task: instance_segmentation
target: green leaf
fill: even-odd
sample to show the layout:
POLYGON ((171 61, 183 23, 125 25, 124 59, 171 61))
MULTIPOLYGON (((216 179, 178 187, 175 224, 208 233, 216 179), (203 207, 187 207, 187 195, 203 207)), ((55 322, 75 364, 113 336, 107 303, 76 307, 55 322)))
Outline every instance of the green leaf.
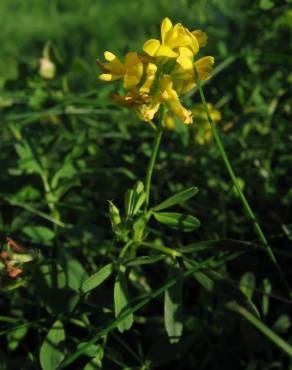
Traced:
POLYGON ((61 251, 61 265, 65 274, 66 278, 66 286, 70 288, 75 291, 79 292, 82 284, 88 277, 88 275, 81 263, 75 258, 67 252, 61 251))
POLYGON ((252 272, 246 272, 246 273, 242 275, 241 280, 240 278, 239 288, 244 295, 250 300, 252 299, 256 283, 255 276, 252 272))
POLYGON ((127 190, 125 197, 125 212, 127 217, 131 217, 137 214, 137 213, 140 209, 144 203, 146 198, 146 195, 144 191, 144 184, 140 181, 138 181, 132 189, 127 190))
POLYGON ((185 202, 192 197, 197 194, 198 190, 196 187, 192 187, 188 189, 187 189, 172 196, 166 199, 166 200, 154 207, 153 208, 154 211, 159 211, 168 208, 177 204, 183 203, 185 202))
POLYGON ((136 257, 125 262, 126 265, 129 266, 136 266, 149 264, 153 264, 164 259, 164 256, 156 255, 152 256, 142 256, 136 257))
POLYGON ((144 203, 146 199, 146 194, 147 193, 143 192, 137 195, 137 197, 135 201, 135 203, 133 211, 133 215, 136 215, 141 208, 144 203))
POLYGON ((54 261, 54 263, 44 262, 44 264, 39 266, 36 272, 33 276, 33 282, 36 289, 36 293, 43 302, 46 308, 50 314, 66 313, 66 314, 70 313, 74 309, 80 298, 78 294, 67 287, 66 276, 61 266, 54 261))
POLYGON ((182 309, 182 274, 179 268, 179 264, 177 264, 170 267, 169 274, 169 278, 173 278, 177 279, 177 283, 171 287, 166 290, 164 296, 164 320, 166 329, 169 339, 170 343, 175 343, 179 342, 183 330, 182 309))
MULTIPOLYGON (((125 272, 124 272, 121 267, 117 275, 114 287, 114 296, 115 316, 116 318, 127 309, 129 308, 129 297, 127 283, 125 275, 125 272)), ((117 326, 118 329, 121 333, 125 331, 130 329, 133 323, 133 314, 131 313, 122 320, 117 326)))
POLYGON ((267 316, 269 311, 270 297, 270 295, 272 291, 272 286, 269 280, 268 279, 264 279, 263 282, 263 293, 264 293, 262 297, 262 312, 264 316, 267 316))
POLYGON ((76 174, 78 171, 73 165, 72 163, 65 163, 54 175, 52 178, 51 183, 51 185, 53 189, 57 188, 60 180, 66 178, 71 178, 76 175, 76 174))
POLYGON ((181 230, 187 232, 188 232, 192 231, 200 226, 200 221, 196 218, 193 216, 185 214, 180 213, 160 212, 154 212, 153 214, 155 218, 158 222, 162 223, 174 229, 181 230))
POLYGON ((22 231, 34 242, 37 243, 42 243, 50 241, 55 238, 55 233, 50 229, 48 227, 42 226, 25 226, 22 231))
POLYGON ((84 368, 84 370, 97 370, 102 369, 102 363, 98 355, 96 358, 94 358, 88 362, 84 368))
POLYGON ((65 333, 64 328, 62 322, 58 320, 54 323, 52 327, 48 333, 41 347, 40 352, 40 360, 41 366, 43 370, 53 370, 57 369, 60 364, 65 357, 62 348, 62 344, 65 339, 65 333))
POLYGON ((280 316, 273 325, 273 329, 278 333, 282 334, 286 333, 291 326, 291 320, 289 316, 285 314, 284 314, 280 316))
POLYGON ((28 327, 24 326, 25 327, 19 327, 7 333, 7 341, 9 350, 11 351, 15 351, 18 347, 21 342, 26 335, 28 331, 28 327))
POLYGON ((189 253, 205 251, 211 250, 213 249, 218 252, 219 251, 232 251, 236 250, 240 251, 240 250, 244 251, 257 249, 255 244, 251 242, 241 241, 230 239, 218 239, 216 240, 210 240, 195 242, 182 247, 181 248, 180 250, 184 253, 189 253))
MULTIPOLYGON (((84 354, 93 358, 88 362, 84 368, 84 370, 95 370, 102 369, 102 360, 104 355, 104 351, 102 347, 103 346, 92 344, 87 350, 84 354)), ((82 346, 82 345, 86 345, 86 343, 82 343, 80 346, 79 344, 77 348, 78 350, 83 347, 82 346)))
POLYGON ((133 240, 139 242, 142 240, 145 232, 145 229, 149 220, 151 216, 150 212, 146 214, 144 214, 137 219, 133 225, 133 232, 134 230, 133 240))
POLYGON ((77 350, 83 350, 83 348, 86 348, 85 352, 84 350, 84 355, 94 358, 98 356, 100 356, 101 359, 103 355, 103 349, 101 345, 93 344, 89 344, 88 346, 88 342, 82 342, 77 345, 77 350))
POLYGON ((86 293, 96 288, 100 285, 112 274, 113 270, 113 263, 110 263, 101 268, 101 269, 92 275, 87 279, 84 281, 81 287, 81 292, 86 293))
POLYGON ((272 9, 275 5, 273 1, 269 0, 260 0, 260 4, 259 5, 260 9, 267 10, 268 10, 272 9))
POLYGON ((125 210, 126 217, 127 216, 131 216, 132 214, 133 209, 133 205, 134 191, 131 189, 130 189, 126 191, 124 204, 125 210))

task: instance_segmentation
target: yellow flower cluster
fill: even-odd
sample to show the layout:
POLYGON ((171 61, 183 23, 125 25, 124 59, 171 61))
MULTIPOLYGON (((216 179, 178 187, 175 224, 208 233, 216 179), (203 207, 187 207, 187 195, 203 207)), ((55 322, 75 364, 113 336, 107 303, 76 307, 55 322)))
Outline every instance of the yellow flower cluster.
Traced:
POLYGON ((166 18, 162 21, 161 28, 161 40, 153 39, 146 41, 143 46, 143 50, 145 54, 141 55, 135 52, 128 52, 125 57, 124 63, 120 61, 118 57, 109 51, 104 52, 105 62, 96 61, 103 73, 99 76, 99 80, 106 81, 123 80, 123 85, 127 92, 125 96, 115 95, 113 97, 116 101, 127 107, 134 109, 142 120, 148 122, 152 120, 159 109, 161 104, 165 104, 170 112, 176 116, 183 122, 187 124, 192 123, 192 112, 184 107, 181 103, 180 96, 187 93, 195 87, 197 78, 201 80, 209 79, 215 58, 208 56, 196 60, 194 59, 201 47, 205 46, 207 42, 207 35, 200 30, 190 31, 180 23, 173 25, 170 19, 166 18))

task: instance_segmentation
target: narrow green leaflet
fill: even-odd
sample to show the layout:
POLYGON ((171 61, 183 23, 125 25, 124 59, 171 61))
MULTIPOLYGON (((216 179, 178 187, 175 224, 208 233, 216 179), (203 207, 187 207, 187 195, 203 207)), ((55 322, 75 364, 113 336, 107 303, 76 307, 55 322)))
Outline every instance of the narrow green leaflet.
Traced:
POLYGON ((88 275, 81 263, 69 253, 64 251, 60 251, 60 258, 61 256, 60 262, 66 278, 66 286, 77 292, 79 292, 83 282, 88 278, 88 275))
POLYGON ((101 268, 101 269, 92 275, 87 279, 84 281, 81 287, 81 292, 86 293, 94 289, 100 285, 110 276, 113 271, 113 263, 110 263, 101 268))
POLYGON ((99 360, 99 356, 96 356, 98 357, 92 359, 88 362, 84 368, 84 370, 97 370, 102 369, 102 363, 100 359, 99 360))
POLYGON ((284 334, 288 331, 291 326, 291 321, 290 316, 284 314, 280 316, 273 325, 273 330, 278 333, 283 334, 284 334))
POLYGON ((52 327, 48 333, 41 347, 40 352, 40 362, 42 370, 53 370, 57 369, 60 364, 65 356, 63 352, 62 345, 65 338, 65 333, 64 328, 62 322, 58 320, 54 323, 52 327))
POLYGON ((256 283, 255 276, 252 272, 247 272, 243 274, 240 280, 239 287, 239 288, 244 295, 249 299, 247 300, 252 300, 253 295, 256 283))
POLYGON ((152 256, 142 256, 136 257, 125 262, 126 265, 129 266, 138 266, 142 265, 153 264, 164 259, 164 256, 156 255, 152 256))
POLYGON ((187 232, 193 231, 194 230, 200 226, 200 221, 195 217, 191 215, 179 213, 163 212, 154 212, 153 214, 155 218, 157 221, 166 225, 173 229, 180 230, 187 232))
POLYGON ((198 190, 199 189, 195 187, 191 187, 168 198, 153 208, 154 211, 159 211, 181 203, 185 202, 192 197, 197 194, 198 190))
MULTIPOLYGON (((115 317, 118 318, 120 314, 124 311, 129 308, 129 297, 127 283, 125 275, 125 272, 120 269, 117 275, 114 287, 114 299, 115 313, 115 317)), ((133 314, 131 313, 122 320, 117 326, 118 329, 121 333, 125 331, 130 329, 133 323, 133 314)))
POLYGON ((262 288, 264 293, 262 296, 262 305, 261 303, 262 314, 265 316, 267 316, 269 312, 270 300, 270 295, 272 291, 272 286, 269 280, 268 279, 264 279, 262 284, 263 288, 262 288))
POLYGON ((134 206, 133 213, 135 216, 139 210, 140 210, 146 199, 146 194, 147 193, 143 192, 138 195, 137 196, 136 202, 134 206))
POLYGON ((124 204, 125 210, 125 212, 127 216, 131 216, 133 211, 133 205, 134 191, 131 189, 130 189, 126 191, 124 204))
POLYGON ((22 230, 24 234, 30 238, 33 242, 38 243, 45 243, 50 241, 54 239, 55 235, 54 231, 49 228, 45 226, 40 225, 36 225, 34 226, 25 226, 22 230))
POLYGON ((174 278, 177 280, 176 284, 170 287, 165 291, 164 298, 164 319, 166 330, 171 344, 179 342, 183 330, 182 307, 182 274, 179 268, 178 264, 177 264, 170 267, 169 274, 169 278, 174 278))
POLYGON ((144 191, 144 184, 140 181, 138 181, 132 189, 127 190, 125 197, 125 212, 128 217, 130 217, 136 215, 144 203, 146 198, 146 195, 144 191))

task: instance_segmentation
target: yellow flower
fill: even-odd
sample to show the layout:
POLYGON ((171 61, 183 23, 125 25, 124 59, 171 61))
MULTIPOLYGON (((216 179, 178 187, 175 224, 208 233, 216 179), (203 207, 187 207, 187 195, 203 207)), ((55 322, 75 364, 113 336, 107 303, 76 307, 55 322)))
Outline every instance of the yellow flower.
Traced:
POLYGON ((149 93, 155 79, 157 70, 157 66, 153 63, 149 63, 147 66, 146 72, 146 76, 144 84, 139 89, 141 93, 149 93))
POLYGON ((202 31, 198 30, 192 32, 190 31, 179 23, 173 26, 173 25, 169 18, 164 18, 161 25, 161 42, 156 39, 151 39, 145 42, 143 46, 143 49, 145 53, 153 57, 161 57, 176 58, 179 56, 181 47, 186 47, 190 49, 194 55, 198 53, 200 45, 204 46, 207 39, 205 35, 202 31))
POLYGON ((211 76, 212 67, 214 63, 215 60, 214 57, 210 56, 206 56, 199 59, 194 63, 195 70, 198 78, 201 80, 206 80, 210 78, 211 76))
POLYGON ((169 110, 171 112, 180 119, 183 123, 188 124, 192 123, 192 112, 184 107, 181 103, 178 95, 176 91, 173 86, 173 82, 170 75, 164 75, 159 81, 158 86, 154 95, 150 95, 137 89, 130 91, 127 95, 123 97, 118 95, 113 96, 114 100, 125 106, 133 108, 137 113, 142 120, 147 122, 152 121, 155 115, 158 111, 161 104, 165 103, 169 110))
POLYGON ((183 106, 180 101, 178 94, 174 88, 173 87, 173 82, 170 76, 168 75, 164 75, 161 81, 161 88, 162 96, 163 100, 171 111, 179 118, 180 118, 183 123, 188 124, 192 123, 192 112, 184 107, 183 106))
POLYGON ((180 119, 183 123, 188 124, 192 123, 192 112, 184 107, 180 100, 180 96, 188 92, 195 87, 197 79, 204 80, 210 78, 214 58, 209 56, 194 60, 195 55, 197 54, 200 48, 205 46, 207 42, 207 37, 205 33, 200 30, 191 31, 179 23, 173 25, 169 18, 165 18, 162 22, 161 27, 161 41, 156 39, 150 39, 144 43, 143 49, 146 54, 140 56, 135 52, 126 53, 125 62, 121 62, 117 56, 108 51, 104 53, 105 63, 97 62, 103 72, 99 77, 100 80, 106 81, 123 80, 124 87, 127 91, 124 97, 116 94, 112 97, 116 102, 134 110, 142 120, 147 122, 152 121, 159 110, 161 104, 165 104, 168 109, 168 113, 180 119))
POLYGON ((193 36, 195 36, 196 37, 199 44, 199 47, 205 47, 207 43, 207 38, 208 40, 207 34, 203 32, 200 30, 196 30, 192 31, 193 36))
POLYGON ((138 85, 140 81, 143 74, 143 63, 136 52, 131 52, 127 53, 125 59, 125 63, 123 64, 116 55, 108 51, 104 53, 105 60, 108 62, 102 63, 97 59, 97 63, 104 73, 99 76, 99 79, 103 81, 112 81, 122 79, 124 80, 124 88, 128 90, 138 85))
POLYGON ((176 89, 180 94, 184 94, 190 91, 195 87, 197 78, 203 81, 209 79, 211 76, 212 67, 214 63, 214 58, 210 56, 203 57, 194 62, 193 56, 190 50, 186 48, 181 48, 180 55, 177 59, 177 64, 173 71, 171 75, 175 81, 176 89))

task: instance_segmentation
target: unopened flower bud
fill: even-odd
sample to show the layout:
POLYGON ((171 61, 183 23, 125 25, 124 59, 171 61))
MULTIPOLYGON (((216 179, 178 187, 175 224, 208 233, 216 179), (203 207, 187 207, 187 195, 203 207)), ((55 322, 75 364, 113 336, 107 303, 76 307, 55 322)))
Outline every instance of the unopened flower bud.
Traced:
POLYGON ((39 72, 40 76, 46 79, 52 79, 55 77, 56 69, 55 64, 50 60, 46 58, 42 58, 40 59, 39 60, 39 72))
POLYGON ((112 201, 109 201, 109 209, 110 217, 112 225, 113 229, 121 223, 121 219, 119 210, 114 204, 112 201))

